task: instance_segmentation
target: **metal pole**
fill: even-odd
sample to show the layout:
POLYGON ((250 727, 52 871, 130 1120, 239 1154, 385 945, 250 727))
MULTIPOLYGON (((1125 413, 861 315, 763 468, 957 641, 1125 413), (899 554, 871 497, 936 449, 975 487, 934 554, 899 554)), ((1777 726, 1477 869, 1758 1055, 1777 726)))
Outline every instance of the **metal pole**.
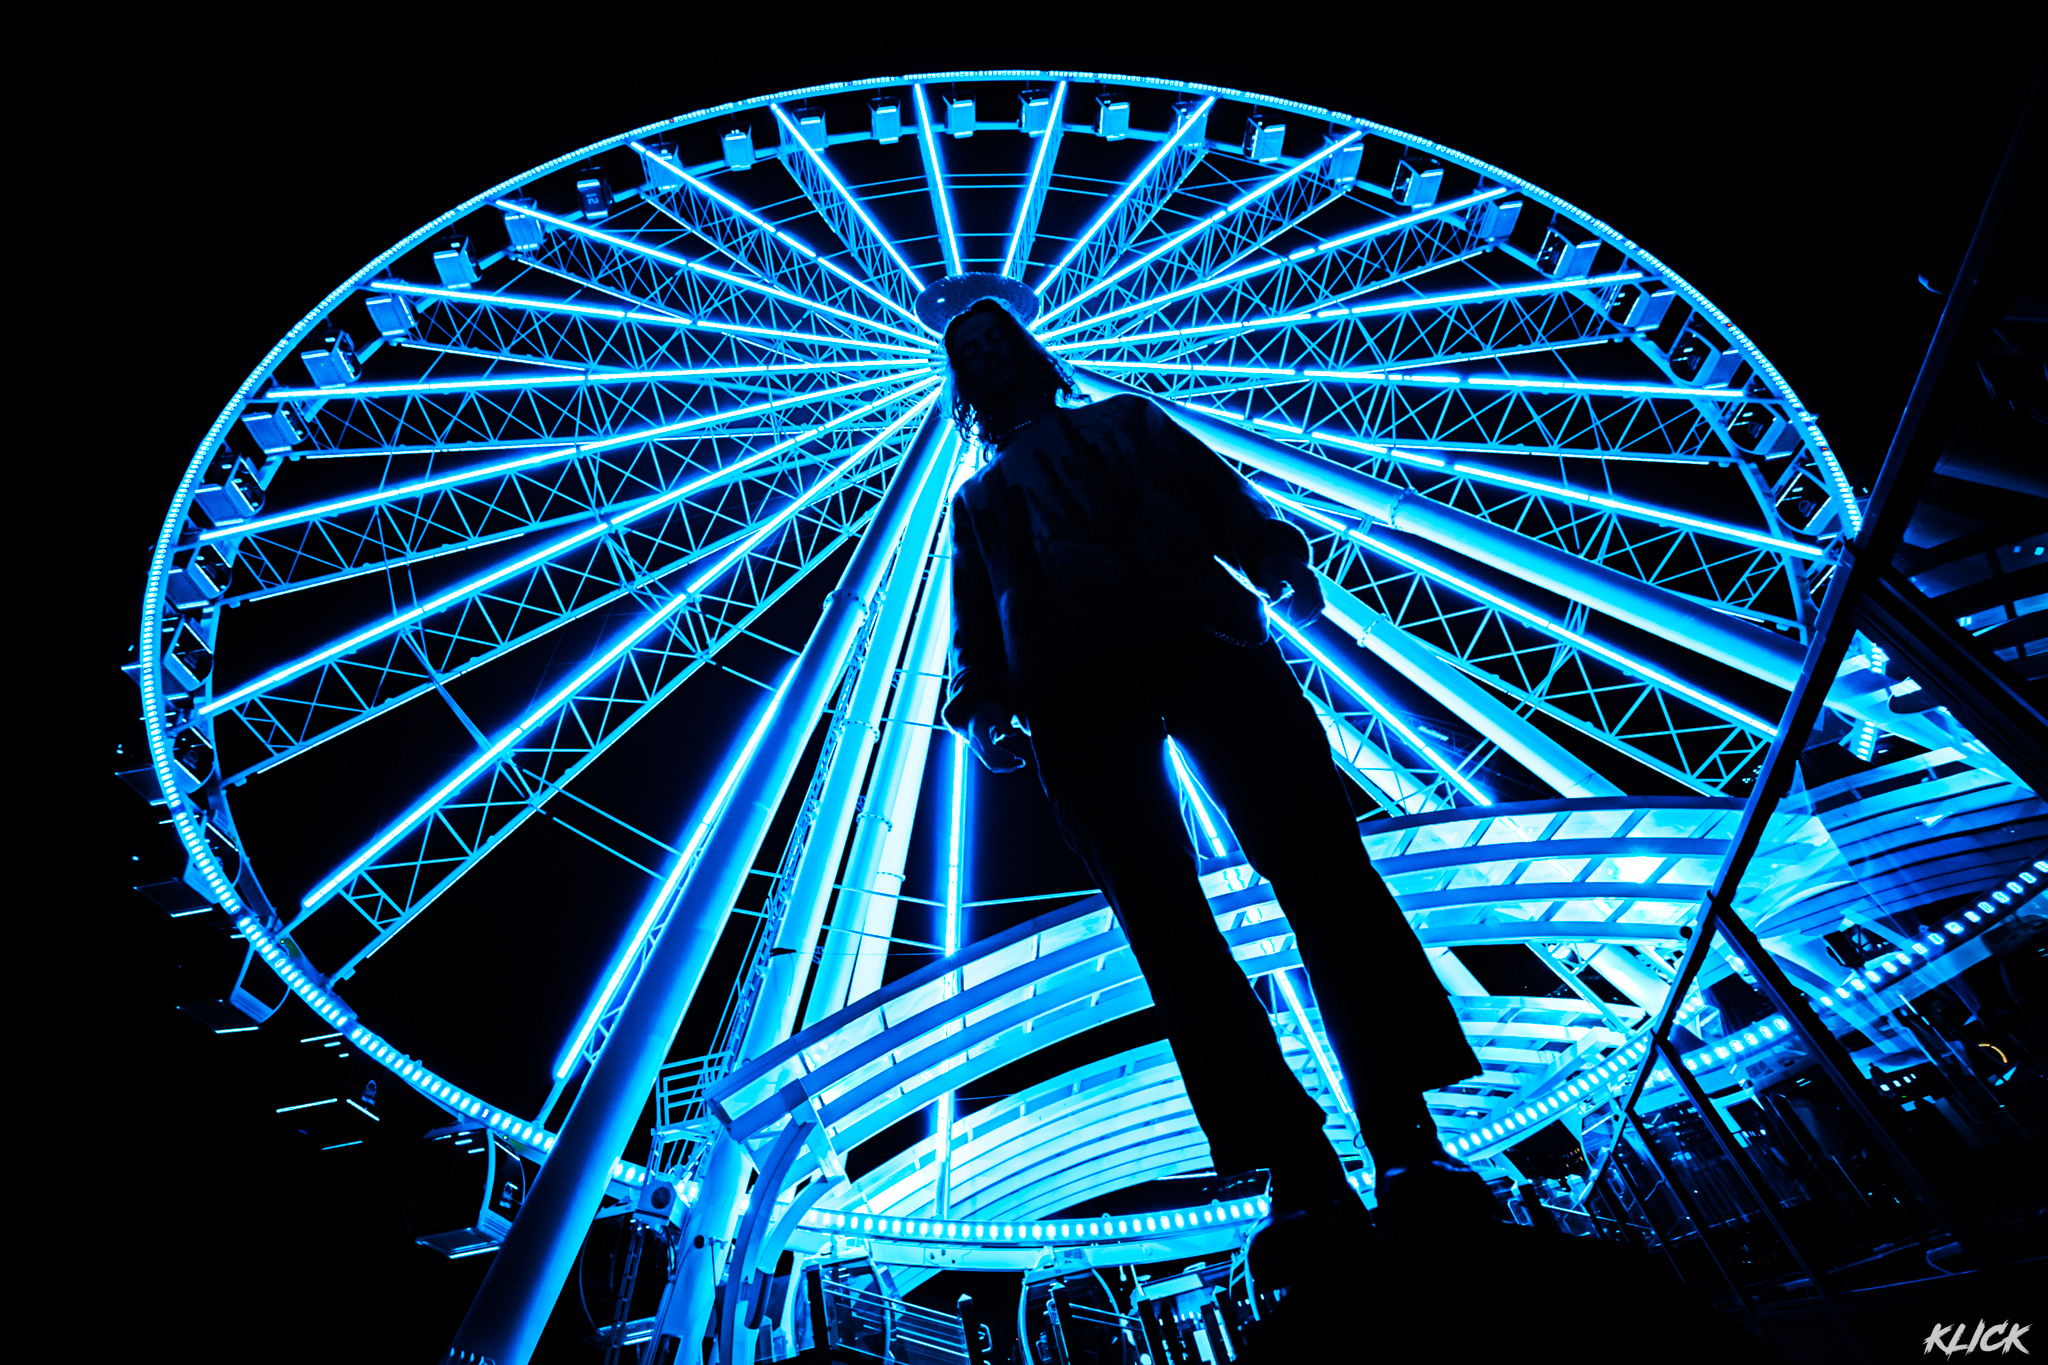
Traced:
MULTIPOLYGON (((1913 1191, 2010 1302, 2022 1299, 1968 1226, 1943 1201, 1909 1152, 1914 1146, 1897 1105, 1882 1097, 1831 1030, 1731 906, 1772 814, 1790 787, 1800 755, 1855 629, 1855 604, 1880 581, 1913 511, 1913 495, 1935 463, 1963 376, 1942 374, 1960 335, 1978 341, 1993 323, 1993 302, 1976 289, 2040 120, 2048 62, 2044 62, 1996 179, 1875 483, 1863 530, 1834 573, 1806 663, 1771 749, 1752 789, 1725 860, 1652 1034, 1666 1048, 1675 1013, 1704 961, 1717 926, 1749 965, 1762 992, 1788 1020, 1913 1191)), ((1632 1111, 1651 1068, 1647 1058, 1630 1085, 1624 1107, 1632 1111)), ((1689 1077, 1674 1054, 1669 1065, 1682 1082, 1689 1077)))
POLYGON ((709 835, 694 870, 677 894, 681 899, 579 1096, 446 1356, 449 1362, 527 1365, 653 1084, 656 1074, 729 918, 732 905, 847 658, 881 575, 926 481, 934 475, 947 432, 943 389, 931 399, 917 436, 824 609, 783 693, 780 717, 769 729, 709 835))

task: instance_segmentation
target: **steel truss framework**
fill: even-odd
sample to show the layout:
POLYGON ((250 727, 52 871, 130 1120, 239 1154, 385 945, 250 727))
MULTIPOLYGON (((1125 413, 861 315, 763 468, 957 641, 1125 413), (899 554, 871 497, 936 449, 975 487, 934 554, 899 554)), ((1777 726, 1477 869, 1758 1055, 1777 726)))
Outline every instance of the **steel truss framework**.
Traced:
MULTIPOLYGON (((1589 969, 1640 985, 1659 976, 1721 850, 1713 832, 1765 749, 1796 652, 1859 510, 1820 432, 1791 389, 1727 317, 1626 236, 1504 171, 1377 123, 1239 91, 1080 73, 993 72, 847 83, 692 114, 581 149, 465 202, 373 260, 283 337, 224 408, 185 470, 150 565, 137 652, 154 779, 191 859, 185 882, 221 909, 285 986, 431 1100, 545 1162, 556 1112, 596 1061, 672 915, 728 916, 690 899, 747 783, 804 793, 788 847, 744 849, 745 866, 778 867, 741 980, 700 983, 730 996, 716 1051, 664 1086, 655 1175, 700 1174, 717 1142, 770 1140, 734 1103, 760 1069, 909 1007, 855 942, 890 937, 947 628, 939 495, 976 455, 941 440, 943 355, 910 306, 920 290, 959 269, 1009 272, 1044 299, 1035 331, 1099 393, 1135 386, 1208 434, 1307 532, 1334 603, 1329 623, 1283 641, 1347 771, 1389 817, 1369 836, 1427 943, 1532 942, 1579 988, 1575 1002, 1459 999, 1489 1075, 1438 1107, 1475 1156, 1587 1075, 1622 1077, 1649 1000, 1617 1008, 1578 979, 1589 969), (562 795, 637 833, 661 810, 696 802, 649 896, 565 1042, 547 1103, 518 1114, 427 1068, 353 1014, 336 988, 562 795), (271 783, 315 780, 340 735, 432 713, 469 747, 387 810, 304 810, 328 863, 301 885, 263 884, 234 812, 271 783), (646 811, 602 809, 577 787, 597 763, 635 764, 629 735, 714 666, 763 684, 763 720, 705 740, 731 749, 703 793, 666 793, 646 811), (1614 825, 1571 871, 1513 872, 1475 898, 1434 885, 1415 845, 1508 825, 1547 868, 1595 814, 1614 825), (819 716, 777 710, 798 683, 836 701, 811 774, 752 772, 772 726, 811 730, 819 716), (853 546, 869 577, 831 597, 862 624, 828 655, 778 603, 813 599, 853 546), (1570 808, 1494 807, 1505 792, 1575 799, 1570 808), (1601 576, 1591 588, 1534 568, 1564 559, 1601 576), (1674 809, 1641 799, 1648 781, 1697 794, 1674 809)), ((950 1191, 912 1174, 916 1151, 857 1185, 811 1184, 798 1237, 826 1236, 828 1216, 984 1200, 990 1217, 1030 1219, 1094 1191, 1201 1164, 1199 1135, 1169 1102, 1158 1145, 1072 1173, 1010 1159, 1054 1129, 980 1115, 949 1143, 950 1191)), ((786 1120, 752 1163, 828 1169, 849 1121, 882 1126, 957 1087, 959 1060, 880 1081, 859 1112, 811 1111, 832 1142, 798 1150, 786 1120)), ((1226 857, 1215 866, 1220 912, 1258 975, 1287 965, 1285 925, 1226 857)), ((1009 945, 974 942, 921 976, 924 1028, 969 1038, 967 975, 1009 945)), ((1076 907, 1031 931, 1037 961, 1081 951, 1098 973, 1122 951, 1106 912, 1076 907)), ((1120 1152, 1112 1099, 1175 1090, 1155 1062, 1123 1058, 1123 1082, 1070 1109, 1074 1136, 1120 1152)), ((1346 1132, 1312 1007, 1288 995, 1287 1050, 1346 1132)), ((1144 984, 1129 969, 1071 1000, 1139 1008, 1144 984)), ((650 1169, 613 1154, 612 1193, 629 1195, 650 1169)), ((767 1245, 775 1200, 755 1199, 754 1249, 767 1245)), ((1049 1027, 989 1048, 1030 1051, 1059 1035, 1049 1027)), ((1994 761, 1962 746, 1983 784, 2004 780, 1994 761)), ((1885 698, 1881 667, 1848 690, 1885 698)))

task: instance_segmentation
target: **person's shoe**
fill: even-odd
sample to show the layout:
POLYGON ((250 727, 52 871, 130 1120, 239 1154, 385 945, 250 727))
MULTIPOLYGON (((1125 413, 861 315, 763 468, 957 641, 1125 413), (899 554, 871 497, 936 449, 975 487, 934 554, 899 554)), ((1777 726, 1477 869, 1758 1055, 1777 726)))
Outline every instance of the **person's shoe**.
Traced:
POLYGON ((1379 1172, 1375 1188, 1381 1224, 1390 1236, 1403 1239, 1426 1238, 1487 1230, 1503 1223, 1500 1207, 1484 1179, 1463 1162, 1447 1155, 1386 1168, 1379 1172))

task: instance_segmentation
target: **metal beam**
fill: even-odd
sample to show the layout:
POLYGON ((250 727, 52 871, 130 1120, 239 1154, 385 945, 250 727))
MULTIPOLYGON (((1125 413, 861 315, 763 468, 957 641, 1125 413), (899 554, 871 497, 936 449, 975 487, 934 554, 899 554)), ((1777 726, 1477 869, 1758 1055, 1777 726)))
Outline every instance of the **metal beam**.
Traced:
POLYGON ((1361 601, 1340 583, 1321 575, 1325 600, 1325 615, 1352 635, 1361 644, 1482 733, 1564 797, 1605 797, 1622 795, 1622 790, 1576 755, 1507 707, 1466 675, 1361 601))
POLYGON ((956 275, 965 271, 950 195, 946 187, 937 131, 933 123, 925 90, 923 84, 912 84, 917 126, 916 142, 920 152, 931 202, 933 219, 947 275, 956 275))
POLYGON ((1040 142, 1023 192, 1020 197, 1018 211, 1000 273, 1009 278, 1020 280, 1028 263, 1064 129, 1062 116, 1069 83, 1061 80, 1051 96, 1047 128, 1040 136, 1040 142))

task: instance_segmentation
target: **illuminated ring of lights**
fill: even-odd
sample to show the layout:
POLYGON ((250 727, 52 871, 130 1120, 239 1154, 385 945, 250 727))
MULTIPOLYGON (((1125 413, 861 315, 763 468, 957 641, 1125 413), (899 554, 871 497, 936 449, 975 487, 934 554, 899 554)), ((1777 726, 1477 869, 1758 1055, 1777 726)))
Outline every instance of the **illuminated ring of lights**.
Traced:
MULTIPOLYGON (((322 671, 339 671, 459 600, 477 601, 519 572, 537 575, 661 509, 649 497, 585 510, 603 523, 537 520, 510 538, 520 552, 438 598, 365 627, 340 619, 327 651, 314 650, 275 679, 218 688, 208 668, 224 641, 220 601, 243 595, 230 576, 291 526, 341 527, 464 490, 757 417, 782 424, 786 412, 874 436, 752 525, 756 539, 706 541, 704 582, 886 463, 937 392, 935 339, 904 285, 1016 260, 1044 305, 1033 329, 1078 367, 1505 523, 1538 508, 1568 543, 1574 525, 1606 527, 1606 558, 1625 573, 1636 551, 1744 561, 1733 587, 1708 568, 1686 580, 1709 605, 1803 619, 1831 545, 1861 519, 1838 464, 1806 409, 1747 337, 1666 266, 1603 223, 1503 171, 1398 130, 1286 100, 1135 77, 985 71, 814 87, 690 114, 587 146, 478 193, 372 260, 319 303, 264 356, 212 423, 185 470, 153 551, 137 641, 150 766, 190 865, 185 882, 226 914, 284 986, 368 1055, 450 1114, 488 1126, 532 1157, 553 1139, 539 1123, 482 1099, 404 1053, 361 1021, 335 990, 354 962, 313 962, 286 931, 242 846, 217 760, 222 719, 322 671), (504 393, 535 409, 555 402, 563 427, 491 431, 449 471, 419 452, 461 442, 410 442, 413 467, 346 490, 310 477, 308 461, 266 468, 276 451, 343 444, 392 421, 403 446, 411 404, 462 394, 452 407, 476 412, 504 393), (1759 484, 1743 517, 1697 515, 1609 488, 1601 412, 1674 412, 1673 470, 1806 472, 1759 484), (1428 438, 1364 420, 1375 393, 1409 412, 1562 414, 1552 464, 1584 478, 1542 477, 1514 461, 1513 443, 1428 438), (833 170, 859 161, 894 95, 902 141, 919 149, 932 213, 914 233, 891 240, 868 182, 833 170), (703 285, 701 297, 748 298, 813 320, 815 332, 767 334, 633 293, 636 280, 703 285), (421 316, 452 337, 480 335, 515 315, 508 344, 601 329, 633 339, 633 363, 429 342, 421 316), (438 348, 423 377, 386 364, 357 380, 342 354, 302 370, 328 327, 390 319, 386 357, 438 348), (1009 181, 945 182, 946 135, 959 109, 970 128, 1026 152, 1009 181), (688 185, 700 202, 725 205, 723 252, 672 226, 650 205, 688 185), (756 154, 779 157, 829 215, 749 202, 756 154), (1055 180, 1059 140, 1020 126, 1050 117, 1071 147, 1105 157, 1122 140, 1123 180, 1055 180), (571 408, 604 417, 605 394, 637 392, 673 400, 657 429, 566 417, 571 408), (608 186, 616 195, 601 218, 574 183, 601 157, 608 175, 636 163, 645 184, 608 186), (776 351, 783 362, 648 363, 701 331, 706 352, 776 351), (1509 339, 1477 350, 1404 349, 1402 327, 1509 339), (945 82, 956 99, 985 87, 981 114, 1033 87, 1015 120, 980 118, 971 106, 935 104, 929 88, 945 82), (235 498, 251 491, 215 461, 229 452, 271 476, 258 510, 236 512, 235 498), (611 272, 566 295, 558 287, 569 243, 611 272), (1169 169, 1190 178, 1155 222, 1133 208, 1169 169), (1635 368, 1622 378, 1571 368, 1580 347, 1620 352, 1635 368), (1042 210, 1030 204, 1056 183, 1065 200, 1034 250, 1021 226, 1042 210), (1346 329, 1376 364, 1320 354, 1317 339, 1346 329), (1489 237, 1518 200, 1537 238, 1489 237), (717 133, 714 159, 685 165, 671 152, 717 133), (506 251, 476 256, 467 243, 504 236, 506 251), (1266 308, 1259 290, 1314 294, 1266 308), (1126 244, 1094 259, 1127 223, 1126 244)), ((1550 637, 1565 658, 1618 669, 1659 698, 1737 736, 1720 768, 1687 774, 1694 787, 1712 791, 1762 745, 1743 709, 1388 538, 1369 519, 1273 484, 1316 541, 1318 557, 1341 578, 1404 576, 1550 637)), ((1332 668, 1360 728, 1399 748, 1416 787, 1444 802, 1486 801, 1464 765, 1332 668)), ((300 899, 323 904, 392 843, 342 863, 300 899)), ((703 472, 767 494, 795 465, 703 472)), ((265 772, 311 748, 295 741, 227 777, 261 784, 265 772)), ((457 770, 442 795, 459 795, 482 767, 457 770)), ((1626 735, 1611 747, 1671 767, 1626 735)), ((500 735, 500 751, 546 719, 500 735)), ((629 1185, 645 1174, 628 1162, 614 1174, 629 1185)), ((625 655, 593 656, 593 678, 625 655)))

